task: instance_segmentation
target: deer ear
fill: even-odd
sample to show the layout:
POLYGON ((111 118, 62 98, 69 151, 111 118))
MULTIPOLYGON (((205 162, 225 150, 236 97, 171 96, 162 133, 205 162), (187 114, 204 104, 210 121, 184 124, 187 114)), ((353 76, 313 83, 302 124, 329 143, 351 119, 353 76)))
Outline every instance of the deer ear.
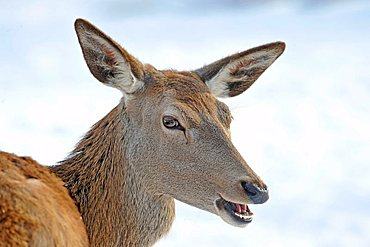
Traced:
POLYGON ((75 28, 84 57, 89 69, 95 78, 106 85, 119 89, 125 94, 130 94, 134 93, 143 86, 143 65, 135 58, 122 48, 114 41, 112 39, 86 20, 80 19, 75 20, 75 28))
POLYGON ((214 94, 218 97, 232 97, 240 94, 250 87, 267 68, 282 54, 285 48, 285 43, 281 42, 276 42, 261 46, 239 53, 230 56, 203 67, 195 71, 208 86, 212 92, 214 94))

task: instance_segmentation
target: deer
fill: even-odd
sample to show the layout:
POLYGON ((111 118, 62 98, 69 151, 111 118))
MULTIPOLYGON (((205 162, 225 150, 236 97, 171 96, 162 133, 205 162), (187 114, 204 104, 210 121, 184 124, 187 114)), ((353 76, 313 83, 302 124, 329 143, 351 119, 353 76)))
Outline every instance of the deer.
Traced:
POLYGON ((64 183, 52 172, 46 167, 41 165, 29 157, 19 157, 13 154, 0 151, 0 246, 4 247, 17 246, 70 246, 83 247, 88 246, 88 235, 79 211, 64 185, 64 183))
POLYGON ((159 70, 149 64, 142 63, 94 25, 83 19, 76 19, 75 28, 83 56, 92 75, 103 84, 121 91, 122 97, 117 106, 98 122, 94 124, 65 159, 53 166, 44 167, 31 159, 4 152, 0 153, 0 240, 11 245, 15 243, 28 243, 32 246, 151 246, 168 233, 174 220, 175 212, 175 199, 218 216, 227 223, 236 227, 244 227, 252 222, 253 214, 249 204, 263 204, 269 199, 269 190, 265 183, 248 165, 231 141, 230 125, 232 120, 231 113, 227 105, 218 99, 237 96, 245 92, 284 51, 285 43, 280 41, 267 44, 233 54, 197 69, 189 71, 159 70))

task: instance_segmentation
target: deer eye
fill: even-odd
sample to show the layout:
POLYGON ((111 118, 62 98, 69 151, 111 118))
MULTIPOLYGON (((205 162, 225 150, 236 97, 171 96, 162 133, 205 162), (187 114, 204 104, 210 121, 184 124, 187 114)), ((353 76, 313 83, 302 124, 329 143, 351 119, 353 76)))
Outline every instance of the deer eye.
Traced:
POLYGON ((180 124, 178 120, 171 116, 164 116, 163 119, 163 124, 166 128, 171 129, 175 129, 184 130, 184 129, 180 124))

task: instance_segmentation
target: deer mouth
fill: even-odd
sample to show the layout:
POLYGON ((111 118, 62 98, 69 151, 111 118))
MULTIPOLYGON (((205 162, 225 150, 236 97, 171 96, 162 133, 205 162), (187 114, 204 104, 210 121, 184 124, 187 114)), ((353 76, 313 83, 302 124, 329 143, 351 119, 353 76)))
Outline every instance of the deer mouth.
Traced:
POLYGON ((252 222, 253 218, 253 214, 249 208, 247 204, 241 204, 228 201, 222 198, 220 198, 215 202, 218 213, 221 218, 226 222, 234 226, 240 227, 244 227, 248 224, 252 222))

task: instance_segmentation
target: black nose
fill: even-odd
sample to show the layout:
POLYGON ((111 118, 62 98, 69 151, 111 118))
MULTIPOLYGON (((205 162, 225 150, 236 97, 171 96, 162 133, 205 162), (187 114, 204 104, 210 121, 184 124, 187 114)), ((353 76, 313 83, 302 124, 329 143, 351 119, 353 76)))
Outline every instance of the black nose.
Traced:
POLYGON ((248 197, 252 200, 254 204, 261 204, 265 202, 269 199, 269 196, 267 187, 261 188, 259 186, 245 182, 242 182, 242 186, 244 189, 248 197))

